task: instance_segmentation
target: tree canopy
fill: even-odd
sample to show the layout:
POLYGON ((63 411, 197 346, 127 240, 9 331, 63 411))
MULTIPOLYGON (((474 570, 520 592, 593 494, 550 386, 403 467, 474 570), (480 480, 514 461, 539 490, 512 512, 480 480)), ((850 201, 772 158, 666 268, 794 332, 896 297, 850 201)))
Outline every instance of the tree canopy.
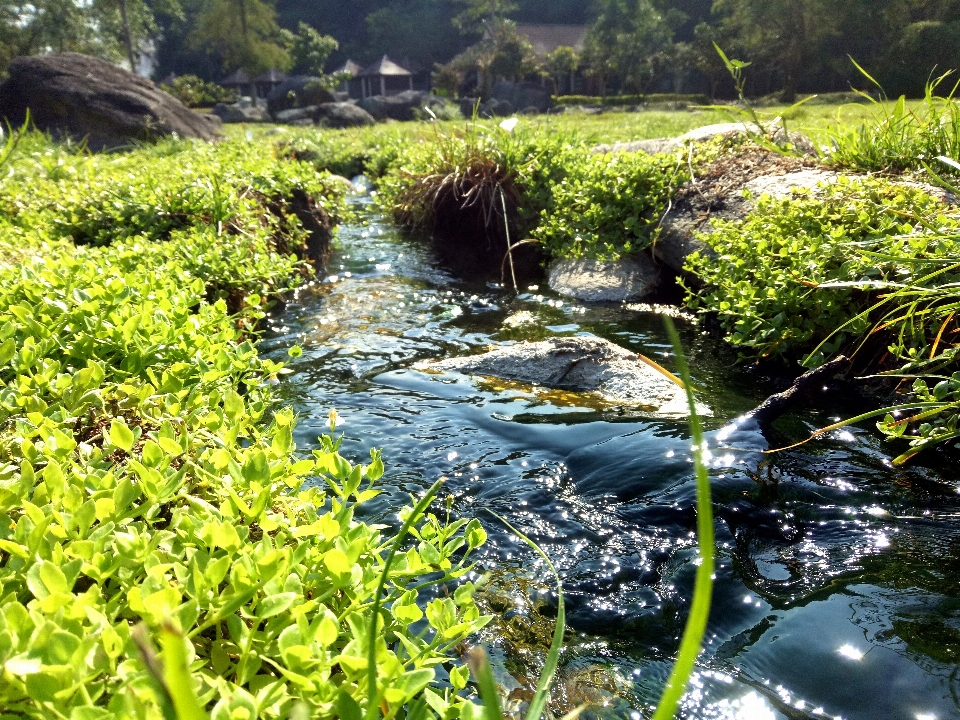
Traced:
MULTIPOLYGON (((153 50, 156 76, 192 73, 213 81, 240 67, 251 72, 272 67, 318 72, 324 61, 331 66, 350 58, 363 65, 385 54, 417 71, 458 58, 490 59, 490 33, 507 20, 523 23, 577 24, 590 26, 585 47, 577 49, 576 72, 590 77, 594 92, 700 92, 729 97, 734 88, 712 46, 715 42, 730 55, 751 63, 746 92, 759 96, 777 92, 786 100, 798 93, 846 90, 868 84, 849 59, 855 59, 892 94, 921 94, 928 78, 960 66, 960 0, 605 0, 32 0, 0 0, 0 72, 18 55, 74 50, 136 65, 144 52, 153 50)), ((499 62, 529 70, 531 79, 568 77, 570 58, 532 57, 502 39, 499 62)))

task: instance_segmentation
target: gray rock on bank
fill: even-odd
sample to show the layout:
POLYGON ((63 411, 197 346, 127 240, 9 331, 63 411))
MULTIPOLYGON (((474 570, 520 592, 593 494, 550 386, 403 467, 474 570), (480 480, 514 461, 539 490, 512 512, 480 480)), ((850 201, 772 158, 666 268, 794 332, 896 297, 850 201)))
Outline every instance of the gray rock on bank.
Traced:
POLYGON ((181 137, 213 140, 219 137, 221 126, 219 118, 194 112, 150 81, 103 60, 76 53, 15 58, 10 64, 7 78, 0 87, 0 116, 14 126, 23 125, 28 111, 36 127, 58 138, 86 139, 89 148, 96 150, 120 148, 134 142, 151 141, 174 134, 181 137))
POLYGON ((502 347, 480 355, 455 358, 419 365, 423 368, 494 377, 558 389, 591 392, 612 405, 627 405, 666 415, 683 415, 688 412, 684 390, 659 371, 640 360, 636 354, 603 339, 592 337, 561 337, 538 342, 524 342, 502 347))
MULTIPOLYGON (((610 144, 600 144, 593 147, 590 151, 596 154, 626 152, 644 152, 650 154, 672 152, 690 143, 705 142, 719 136, 744 135, 757 134, 758 128, 752 124, 737 122, 712 124, 693 129, 676 138, 660 138, 627 142, 617 142, 610 144)), ((803 154, 815 154, 815 149, 810 139, 800 133, 789 132, 789 141, 803 154)), ((780 144, 787 142, 787 132, 779 125, 771 125, 766 128, 767 135, 774 142, 780 144)))
POLYGON ((385 96, 379 95, 366 98, 360 102, 360 107, 366 111, 378 121, 390 119, 400 121, 417 120, 421 109, 425 107, 434 108, 447 103, 444 99, 425 92, 408 90, 395 95, 385 96))
MULTIPOLYGON (((743 220, 755 207, 755 201, 765 194, 775 200, 787 199, 800 190, 816 196, 841 177, 841 173, 824 169, 810 168, 787 173, 763 175, 751 179, 725 197, 722 208, 711 212, 709 218, 689 208, 674 208, 663 218, 661 234, 652 249, 653 257, 659 262, 675 271, 680 272, 688 256, 694 252, 700 252, 709 256, 713 256, 713 250, 695 234, 708 235, 714 231, 714 222, 743 220), (744 191, 748 192, 751 199, 744 198, 744 191)), ((941 202, 952 205, 958 205, 958 198, 942 188, 923 183, 904 181, 898 184, 922 190, 941 202)))
POLYGON ((659 262, 677 272, 681 271, 688 256, 694 252, 712 255, 713 251, 703 240, 695 236, 697 233, 708 234, 714 230, 713 222, 717 220, 727 221, 742 220, 754 208, 754 202, 743 197, 743 189, 747 190, 754 199, 766 194, 775 199, 787 199, 798 188, 816 193, 821 184, 836 182, 839 174, 831 171, 815 169, 806 169, 777 175, 765 175, 754 178, 724 198, 723 207, 713 211, 706 217, 701 213, 688 207, 673 207, 661 223, 662 233, 652 248, 653 257, 659 262))
POLYGON ((257 123, 270 122, 271 118, 265 107, 248 104, 236 103, 231 104, 217 103, 212 110, 213 115, 219 117, 223 123, 257 123))
POLYGON ((376 124, 375 118, 362 108, 349 102, 326 103, 317 107, 312 118, 318 125, 329 128, 339 129, 351 127, 358 127, 376 124))
POLYGON ((600 261, 588 258, 559 260, 551 266, 548 276, 549 287, 558 293, 585 302, 634 302, 642 299, 658 288, 660 271, 648 253, 641 253, 615 261, 600 261))

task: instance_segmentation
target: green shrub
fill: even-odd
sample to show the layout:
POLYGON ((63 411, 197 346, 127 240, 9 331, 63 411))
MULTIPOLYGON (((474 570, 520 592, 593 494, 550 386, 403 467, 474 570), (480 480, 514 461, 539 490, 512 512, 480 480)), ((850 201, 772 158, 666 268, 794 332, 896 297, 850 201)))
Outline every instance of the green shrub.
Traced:
POLYGON ((643 250, 654 242, 659 231, 659 223, 676 188, 690 178, 686 160, 673 156, 638 153, 616 153, 586 156, 579 163, 567 168, 566 178, 553 189, 552 208, 542 212, 539 224, 531 234, 539 241, 551 256, 579 258, 618 259, 621 255, 643 250))
POLYGON ((204 191, 204 169, 216 168, 230 212, 256 217, 243 201, 256 178, 277 189, 303 166, 278 167, 270 157, 254 175, 248 149, 181 144, 119 156, 92 158, 36 143, 12 165, 12 174, 0 181, 0 225, 25 243, 27 258, 0 269, 0 706, 6 715, 37 718, 171 718, 192 704, 194 717, 232 718, 359 717, 373 701, 372 715, 452 718, 476 715, 455 692, 466 684, 466 670, 448 665, 449 687, 440 689, 435 668, 449 661, 449 650, 485 623, 471 600, 473 585, 457 581, 469 570, 469 551, 485 540, 477 521, 446 522, 427 512, 401 511, 413 534, 385 574, 385 555, 396 539, 353 518, 357 506, 373 497, 384 466, 377 451, 363 467, 342 457, 333 430, 311 454, 296 451, 293 411, 277 406, 271 388, 283 366, 257 356, 253 329, 263 314, 263 295, 288 285, 298 262, 272 246, 270 221, 247 225, 242 233, 224 233, 217 196, 204 191), (76 245, 48 223, 66 202, 79 209, 88 178, 118 190, 133 170, 160 179, 148 187, 134 184, 107 209, 101 193, 93 193, 92 207, 128 220, 136 228, 98 226, 99 245, 76 245), (163 177, 182 165, 168 187, 179 188, 192 171, 200 188, 186 205, 193 215, 159 242, 147 215, 130 215, 125 206, 155 207, 163 177), (245 295, 235 314, 208 290, 238 282, 261 288, 245 295), (380 597, 374 689, 368 685, 368 639, 374 600, 380 597), (424 604, 417 589, 436 583, 448 583, 451 592, 424 604), (141 622, 161 644, 159 656, 137 627, 141 622))
POLYGON ((229 103, 237 102, 237 91, 225 88, 215 83, 204 80, 194 75, 177 76, 171 84, 161 84, 160 88, 178 99, 189 108, 210 107, 220 102, 229 103))

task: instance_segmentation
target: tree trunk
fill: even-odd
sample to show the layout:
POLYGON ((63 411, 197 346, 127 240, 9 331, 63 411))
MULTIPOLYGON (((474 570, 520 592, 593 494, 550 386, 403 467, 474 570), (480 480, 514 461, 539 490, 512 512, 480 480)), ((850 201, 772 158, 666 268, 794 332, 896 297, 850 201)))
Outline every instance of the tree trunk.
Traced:
POLYGON ((136 73, 137 71, 134 54, 132 34, 128 15, 127 0, 119 0, 120 11, 123 28, 126 50, 131 72, 136 73))

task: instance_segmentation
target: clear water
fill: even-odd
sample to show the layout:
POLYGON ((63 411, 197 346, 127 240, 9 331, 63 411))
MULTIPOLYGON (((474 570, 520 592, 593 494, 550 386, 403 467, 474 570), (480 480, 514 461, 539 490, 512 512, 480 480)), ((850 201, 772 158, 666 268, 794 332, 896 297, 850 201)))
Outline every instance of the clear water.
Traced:
MULTIPOLYGON (((549 636, 553 596, 546 570, 530 551, 485 511, 499 512, 538 542, 561 570, 571 628, 556 697, 565 709, 592 702, 591 714, 629 718, 645 717, 665 681, 686 614, 693 576, 695 491, 686 423, 594 407, 587 397, 562 393, 539 395, 525 388, 417 371, 415 361, 471 353, 497 343, 575 333, 595 334, 673 366, 661 319, 653 311, 579 306, 540 288, 522 288, 519 296, 492 283, 451 277, 424 243, 405 237, 371 215, 367 226, 344 227, 325 279, 303 289, 277 318, 262 348, 283 360, 290 345, 302 344, 304 355, 292 361, 283 391, 300 412, 298 447, 313 448, 332 406, 342 415, 345 453, 362 460, 371 446, 384 448, 388 470, 381 495, 367 507, 368 517, 385 517, 444 474, 458 515, 481 517, 490 534, 479 568, 494 571, 486 602, 499 621, 485 638, 504 667, 504 686, 529 682, 549 636), (534 322, 513 326, 503 322, 522 311, 534 322)), ((766 439, 752 427, 731 428, 730 423, 771 391, 713 338, 688 325, 682 335, 696 383, 714 414, 708 423, 719 563, 707 644, 682 712, 688 718, 816 718, 940 720, 960 716, 960 477, 951 468, 891 467, 894 449, 867 428, 842 432, 772 456, 761 451, 805 437, 808 432, 856 409, 840 396, 832 411, 799 413, 779 421, 777 436, 766 439)))

